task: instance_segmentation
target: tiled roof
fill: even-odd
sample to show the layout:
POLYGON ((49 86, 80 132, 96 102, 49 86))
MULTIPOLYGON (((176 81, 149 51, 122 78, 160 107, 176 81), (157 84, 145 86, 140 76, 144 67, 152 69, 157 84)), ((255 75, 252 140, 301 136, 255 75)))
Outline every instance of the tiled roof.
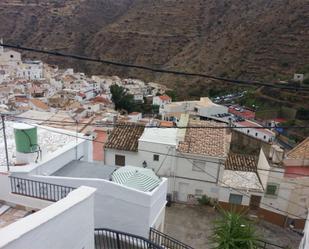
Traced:
POLYGON ((228 136, 226 133, 226 129, 210 128, 208 127, 219 127, 224 125, 219 123, 208 121, 194 121, 189 121, 189 126, 194 126, 199 128, 187 128, 184 141, 179 143, 178 151, 185 153, 191 153, 195 154, 212 156, 217 157, 224 157, 227 155, 228 141, 228 136))
POLYGON ((299 144, 287 153, 287 158, 296 159, 309 159, 309 137, 308 137, 299 144))
POLYGON ((105 148, 109 148, 113 149, 131 151, 137 151, 138 149, 138 140, 141 136, 143 134, 144 130, 145 127, 141 125, 131 124, 125 123, 127 124, 122 124, 113 129, 112 133, 110 135, 106 144, 105 143, 105 148))
POLYGON ((163 101, 167 101, 171 99, 169 96, 165 95, 162 95, 158 97, 163 101))
POLYGON ((42 109, 43 110, 47 110, 49 109, 48 105, 45 104, 45 103, 38 99, 30 99, 30 102, 38 108, 42 109))
POLYGON ((247 155, 239 154, 229 153, 227 160, 225 162, 225 169, 228 170, 241 171, 252 172, 256 172, 257 170, 257 168, 256 157, 252 155, 247 155))

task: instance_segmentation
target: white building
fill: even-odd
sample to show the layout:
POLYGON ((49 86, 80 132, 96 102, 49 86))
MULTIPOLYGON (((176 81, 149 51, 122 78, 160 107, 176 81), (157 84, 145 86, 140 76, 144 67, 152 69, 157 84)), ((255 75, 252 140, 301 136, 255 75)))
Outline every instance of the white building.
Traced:
POLYGON ((213 103, 210 99, 206 97, 202 97, 199 101, 190 101, 172 102, 168 104, 163 105, 162 107, 160 106, 159 112, 162 116, 162 119, 169 120, 173 120, 177 114, 182 113, 192 114, 198 116, 206 118, 212 118, 212 116, 220 114, 228 113, 228 108, 224 106, 213 103))
POLYGON ((40 61, 34 61, 26 60, 28 61, 24 61, 21 65, 20 63, 18 70, 17 71, 17 77, 20 78, 31 80, 39 80, 43 78, 44 77, 43 74, 44 69, 43 68, 43 63, 40 61))
POLYGON ((128 116, 130 122, 137 122, 141 120, 142 118, 142 113, 138 112, 131 112, 133 113, 129 113, 128 116))
POLYGON ((233 124, 237 131, 241 132, 252 137, 256 138, 269 143, 270 142, 274 141, 276 134, 272 131, 268 129, 264 128, 260 125, 252 121, 246 120, 244 121, 238 122, 234 122, 233 124), (245 128, 240 128, 243 127, 245 128))
MULTIPOLYGON (((144 128, 140 126, 131 125, 131 126, 116 127, 111 134, 108 141, 105 146, 105 163, 111 165, 116 165, 120 166, 129 165, 134 165, 153 169, 157 174, 168 178, 169 184, 168 192, 172 194, 175 200, 186 202, 198 195, 205 194, 214 198, 219 198, 219 191, 218 180, 221 176, 224 166, 224 161, 227 156, 229 148, 229 135, 226 134, 226 129, 207 129, 199 128, 186 129, 168 128, 164 129, 158 128, 144 128), (205 169, 206 173, 202 173, 205 169)), ((198 122, 190 121, 189 126, 199 125, 204 126, 218 126, 215 122, 204 121, 198 122)))
POLYGON ((293 79, 295 81, 299 82, 303 82, 304 78, 304 74, 295 73, 293 79))
MULTIPOLYGON (((15 51, 11 50, 4 49, 4 47, 0 46, 0 70, 4 70, 6 75, 7 74, 8 74, 12 76, 16 76, 18 68, 22 63, 21 58, 21 54, 15 51)), ((3 41, 1 38, 0 43, 3 43, 3 41)))
POLYGON ((159 95, 161 96, 157 96, 153 97, 153 103, 151 104, 160 106, 160 108, 164 109, 164 106, 171 103, 172 101, 170 97, 166 95, 159 95))

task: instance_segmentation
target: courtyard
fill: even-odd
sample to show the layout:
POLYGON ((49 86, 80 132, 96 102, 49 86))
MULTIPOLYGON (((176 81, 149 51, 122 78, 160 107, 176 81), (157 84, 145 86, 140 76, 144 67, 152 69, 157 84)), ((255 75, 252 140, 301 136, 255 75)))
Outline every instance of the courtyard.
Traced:
MULTIPOLYGON (((211 245, 209 239, 212 233, 213 221, 220 217, 218 211, 211 207, 205 206, 195 205, 177 204, 173 203, 171 207, 166 207, 165 229, 165 233, 187 244, 196 249, 210 249, 211 245)), ((257 233, 263 240, 288 248, 286 249, 297 249, 301 239, 300 235, 288 229, 283 228, 261 220, 256 223, 257 233)), ((274 247, 266 247, 269 248, 276 248, 274 247)))

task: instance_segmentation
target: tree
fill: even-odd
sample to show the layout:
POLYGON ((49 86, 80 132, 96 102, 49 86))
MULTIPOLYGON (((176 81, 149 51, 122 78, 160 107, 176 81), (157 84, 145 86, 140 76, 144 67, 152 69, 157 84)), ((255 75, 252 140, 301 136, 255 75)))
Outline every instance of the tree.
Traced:
POLYGON ((152 112, 156 114, 160 113, 159 112, 160 106, 158 105, 152 105, 152 112))
POLYGON ((116 85, 113 85, 109 87, 112 95, 112 100, 115 105, 116 110, 120 110, 123 109, 129 112, 133 112, 131 111, 133 110, 135 105, 133 95, 129 94, 126 89, 120 86, 116 85))
POLYGON ((165 92, 167 96, 168 95, 172 100, 172 101, 176 101, 177 99, 177 95, 175 91, 173 90, 168 90, 165 92))
POLYGON ((255 229, 252 223, 243 216, 243 214, 234 212, 222 211, 222 216, 219 220, 215 221, 214 228, 214 232, 212 237, 212 241, 214 242, 216 249, 253 249, 257 248, 258 244, 258 239, 256 235, 255 229))

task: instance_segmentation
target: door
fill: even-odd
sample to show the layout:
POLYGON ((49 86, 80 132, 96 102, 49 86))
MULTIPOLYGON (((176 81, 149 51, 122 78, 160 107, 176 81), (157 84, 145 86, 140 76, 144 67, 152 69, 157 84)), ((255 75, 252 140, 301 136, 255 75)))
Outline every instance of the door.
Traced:
POLYGON ((125 156, 121 155, 115 155, 115 165, 120 166, 125 166, 125 156))
POLYGON ((189 185, 188 183, 184 183, 180 182, 179 185, 178 197, 178 201, 185 202, 187 202, 187 198, 188 194, 189 185))
POLYGON ((251 195, 250 200, 250 209, 253 210, 258 210, 260 205, 261 200, 261 196, 251 195))

